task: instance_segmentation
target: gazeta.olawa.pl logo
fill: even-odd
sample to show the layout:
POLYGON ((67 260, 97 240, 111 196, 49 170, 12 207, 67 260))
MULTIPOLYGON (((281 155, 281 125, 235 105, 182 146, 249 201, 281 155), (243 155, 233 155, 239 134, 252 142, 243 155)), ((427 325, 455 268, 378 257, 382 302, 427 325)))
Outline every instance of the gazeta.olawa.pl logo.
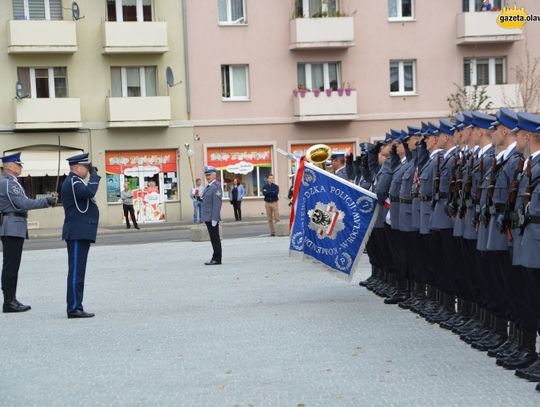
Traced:
POLYGON ((515 3, 513 8, 509 7, 503 7, 500 13, 497 17, 497 24, 503 28, 512 29, 522 29, 523 25, 527 22, 540 22, 540 15, 528 14, 523 7, 519 9, 515 3))

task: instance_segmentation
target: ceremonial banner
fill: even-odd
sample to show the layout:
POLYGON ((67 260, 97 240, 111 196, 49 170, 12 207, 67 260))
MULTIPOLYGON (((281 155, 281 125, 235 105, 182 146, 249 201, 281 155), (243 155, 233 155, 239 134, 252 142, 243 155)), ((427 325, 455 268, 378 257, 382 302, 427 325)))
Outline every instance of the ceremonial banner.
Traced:
POLYGON ((302 160, 300 164, 295 185, 295 193, 293 209, 291 216, 291 231, 290 250, 291 254, 301 253, 305 259, 313 260, 335 275, 350 281, 357 268, 357 263, 369 236, 376 217, 377 207, 377 200, 376 195, 302 160))

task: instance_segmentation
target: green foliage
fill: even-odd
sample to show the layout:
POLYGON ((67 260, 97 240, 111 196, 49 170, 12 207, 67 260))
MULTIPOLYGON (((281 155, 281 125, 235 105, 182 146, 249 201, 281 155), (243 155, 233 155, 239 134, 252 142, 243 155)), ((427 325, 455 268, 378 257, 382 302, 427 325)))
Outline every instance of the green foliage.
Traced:
POLYGON ((454 82, 456 92, 447 97, 447 101, 451 110, 453 115, 467 111, 483 111, 491 109, 493 105, 487 93, 486 86, 480 86, 476 85, 470 86, 460 86, 454 82))

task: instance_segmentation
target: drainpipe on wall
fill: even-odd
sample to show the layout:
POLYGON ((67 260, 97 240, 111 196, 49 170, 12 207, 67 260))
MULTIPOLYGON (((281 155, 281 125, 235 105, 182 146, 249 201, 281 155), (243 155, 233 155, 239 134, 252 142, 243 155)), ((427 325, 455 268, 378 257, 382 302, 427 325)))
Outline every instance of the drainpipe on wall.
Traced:
POLYGON ((191 120, 190 94, 189 66, 188 38, 187 22, 186 1, 188 0, 182 0, 182 8, 183 30, 183 34, 184 56, 184 65, 186 85, 186 101, 187 119, 191 120))

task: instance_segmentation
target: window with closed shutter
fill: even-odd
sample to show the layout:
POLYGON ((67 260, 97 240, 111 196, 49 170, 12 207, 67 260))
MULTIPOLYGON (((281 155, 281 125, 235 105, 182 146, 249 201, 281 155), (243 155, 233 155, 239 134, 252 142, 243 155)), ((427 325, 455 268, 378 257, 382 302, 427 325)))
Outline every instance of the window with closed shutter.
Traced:
POLYGON ((50 18, 50 20, 61 20, 63 19, 62 14, 62 7, 61 0, 49 0, 50 18))
POLYGON ((28 2, 28 15, 30 20, 44 20, 46 19, 45 10, 45 0, 27 0, 28 2))
POLYGON ((13 18, 16 20, 22 20, 26 19, 25 12, 24 4, 24 0, 12 0, 13 18))

